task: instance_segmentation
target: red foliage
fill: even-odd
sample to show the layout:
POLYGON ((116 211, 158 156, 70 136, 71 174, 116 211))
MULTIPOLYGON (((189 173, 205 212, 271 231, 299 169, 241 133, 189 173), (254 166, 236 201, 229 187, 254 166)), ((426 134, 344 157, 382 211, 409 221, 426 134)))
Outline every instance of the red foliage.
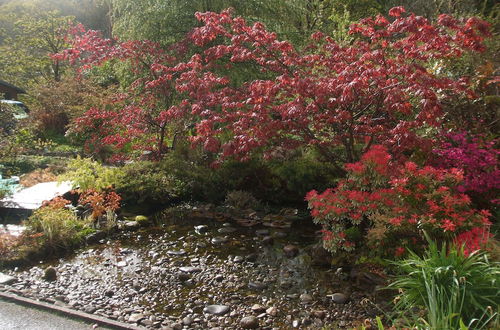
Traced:
POLYGON ((83 192, 82 193, 78 202, 83 205, 89 204, 92 209, 92 215, 93 219, 97 219, 99 217, 103 215, 108 211, 115 211, 119 209, 120 205, 121 197, 115 192, 111 190, 100 192, 93 189, 90 189, 83 192))
POLYGON ((438 147, 434 149, 434 153, 439 156, 432 161, 438 166, 444 168, 450 168, 455 167, 463 170, 465 178, 462 184, 457 188, 462 192, 467 193, 473 196, 498 204, 500 203, 498 199, 500 188, 500 170, 498 161, 500 153, 497 147, 500 139, 488 139, 483 135, 471 135, 465 132, 460 132, 446 134, 438 147))
MULTIPOLYGON (((253 150, 264 150, 267 156, 284 149, 291 149, 301 145, 315 145, 326 158, 340 167, 341 163, 356 161, 373 143, 382 143, 396 152, 425 146, 425 141, 416 131, 423 126, 436 126, 441 116, 441 100, 451 96, 465 93, 472 97, 466 80, 438 76, 427 67, 431 61, 460 57, 466 51, 483 51, 482 40, 489 35, 488 24, 476 18, 460 21, 442 14, 435 25, 423 17, 405 13, 403 7, 395 7, 388 13, 395 18, 391 21, 381 16, 363 19, 349 30, 358 37, 352 45, 344 46, 318 32, 313 35, 311 45, 302 51, 295 49, 289 42, 277 40, 277 34, 267 31, 261 22, 249 26, 242 17, 232 17, 230 11, 199 13, 195 16, 204 24, 189 35, 195 45, 206 48, 203 52, 192 56, 189 61, 178 63, 157 45, 148 41, 121 42, 101 39, 94 31, 75 35, 73 47, 61 55, 85 68, 98 65, 109 59, 131 60, 142 68, 146 67, 150 73, 147 78, 138 79, 133 88, 140 86, 141 95, 139 100, 135 100, 118 115, 101 114, 112 117, 98 118, 97 133, 102 129, 109 138, 99 142, 121 146, 147 127, 157 127, 163 134, 166 123, 186 119, 197 124, 193 142, 203 145, 207 150, 220 153, 221 159, 232 156, 242 160, 247 159, 253 150), (236 81, 220 73, 230 71, 240 65, 247 68, 251 65, 258 68, 261 78, 241 82, 241 77, 236 81), (172 97, 175 93, 184 94, 184 100, 175 103, 172 97), (339 145, 345 150, 343 158, 332 150, 339 145), (140 126, 133 128, 128 126, 133 122, 140 126)), ((80 126, 91 126, 99 111, 87 113, 90 123, 83 119, 80 126)), ((162 150, 162 137, 157 140, 162 150)))
MULTIPOLYGON (((346 237, 346 231, 353 226, 365 232, 366 243, 376 248, 383 245, 385 249, 392 246, 396 247, 394 253, 401 254, 401 247, 425 241, 423 231, 425 231, 434 239, 452 241, 455 237, 466 244, 466 249, 476 249, 475 240, 469 239, 465 233, 487 232, 490 224, 490 212, 472 209, 469 197, 456 189, 463 181, 463 173, 456 169, 438 169, 428 166, 422 168, 411 162, 407 162, 399 168, 390 162, 390 157, 385 148, 381 146, 375 146, 366 153, 358 163, 347 165, 348 175, 347 179, 341 181, 336 189, 329 189, 320 194, 315 191, 309 192, 306 197, 315 222, 322 224, 329 234, 324 236, 325 246, 335 253, 338 249, 353 250, 353 245, 346 237), (393 168, 389 173, 388 168, 393 168)), ((412 249, 420 247, 412 245, 412 249)))
POLYGON ((253 149, 264 149, 269 156, 273 151, 305 145, 316 145, 329 160, 338 163, 354 161, 375 142, 385 144, 397 152, 424 145, 416 132, 419 127, 437 125, 441 114, 441 100, 452 95, 467 93, 471 96, 466 80, 438 76, 426 67, 432 61, 459 57, 466 51, 483 51, 482 39, 489 35, 486 23, 477 19, 470 19, 463 22, 446 15, 440 16, 436 25, 424 18, 413 14, 404 15, 404 9, 398 6, 389 12, 395 19, 391 22, 382 16, 364 19, 352 26, 350 32, 359 38, 351 45, 343 46, 317 32, 312 37, 312 44, 303 51, 298 51, 289 42, 277 40, 276 34, 268 31, 259 23, 250 26, 240 17, 232 18, 229 12, 196 14, 205 25, 193 31, 192 38, 198 46, 209 46, 203 53, 192 57, 186 65, 192 69, 182 75, 177 88, 188 94, 190 105, 187 111, 200 116, 194 141, 203 144, 208 150, 219 150, 223 158, 231 155, 245 160, 253 149), (253 62, 261 69, 263 78, 237 84, 226 77, 215 74, 213 68, 222 65, 229 67, 253 62), (344 146, 344 159, 332 153, 332 146, 344 146), (227 139, 228 130, 232 136, 227 139))
POLYGON ((60 196, 58 196, 48 201, 43 201, 42 206, 43 207, 48 207, 56 209, 60 209, 65 208, 66 204, 67 205, 72 203, 68 200, 67 200, 60 196))

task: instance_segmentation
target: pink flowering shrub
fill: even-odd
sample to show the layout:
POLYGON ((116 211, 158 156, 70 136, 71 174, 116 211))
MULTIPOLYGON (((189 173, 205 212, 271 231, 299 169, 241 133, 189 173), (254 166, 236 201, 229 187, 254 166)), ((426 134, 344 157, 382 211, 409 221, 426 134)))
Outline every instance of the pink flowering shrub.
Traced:
POLYGON ((405 253, 405 247, 409 246, 416 251, 425 242, 424 231, 433 239, 450 241, 457 239, 473 248, 472 244, 483 244, 466 232, 471 232, 475 235, 480 231, 486 234, 490 224, 488 211, 479 211, 471 207, 470 197, 456 190, 464 181, 462 170, 452 169, 438 169, 430 166, 420 167, 409 161, 399 166, 391 161, 391 157, 383 146, 374 146, 356 163, 346 165, 347 177, 334 189, 328 189, 322 193, 311 191, 306 196, 314 221, 323 226, 324 247, 333 253, 343 250, 352 251, 359 245, 365 245, 384 254, 390 253, 398 256, 405 253), (363 239, 360 243, 349 240, 348 233, 355 227, 363 234, 363 239))
POLYGON ((492 202, 497 205, 500 200, 494 200, 500 194, 500 170, 498 160, 500 153, 497 147, 499 139, 489 140, 483 135, 472 136, 465 132, 451 133, 445 135, 446 140, 433 152, 439 156, 435 162, 438 167, 443 168, 460 168, 464 173, 464 180, 458 187, 458 191, 467 193, 476 199, 480 199, 492 202))

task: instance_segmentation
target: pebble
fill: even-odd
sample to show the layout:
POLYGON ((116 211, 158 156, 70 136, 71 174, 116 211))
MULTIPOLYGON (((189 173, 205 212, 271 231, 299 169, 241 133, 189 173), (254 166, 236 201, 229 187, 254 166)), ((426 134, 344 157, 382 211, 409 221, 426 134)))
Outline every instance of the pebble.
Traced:
POLYGON ((200 272, 203 270, 199 267, 196 267, 188 266, 186 267, 180 267, 179 270, 186 273, 195 273, 200 272))
POLYGON ((167 254, 173 256, 182 256, 187 254, 188 253, 184 250, 171 250, 167 251, 167 254))
POLYGON ((240 326, 244 329, 255 329, 259 327, 259 321, 257 317, 253 316, 246 316, 248 317, 243 317, 240 321, 240 326))
POLYGON ((213 237, 211 240, 212 244, 222 244, 227 242, 228 240, 227 238, 223 237, 213 237))
POLYGON ((252 311, 256 313, 260 313, 266 310, 267 309, 263 306, 259 304, 254 304, 251 308, 252 311))
POLYGON ((259 291, 263 290, 268 287, 267 286, 267 285, 261 282, 249 282, 248 284, 248 288, 259 291))
POLYGON ((339 304, 345 304, 347 302, 348 298, 345 294, 341 293, 335 293, 331 295, 331 297, 334 303, 339 304))
POLYGON ((284 255, 289 258, 293 258, 297 256, 299 253, 299 249, 297 246, 293 245, 287 245, 283 247, 283 249, 284 255))
POLYGON ((57 270, 53 267, 47 267, 44 271, 43 279, 47 281, 53 281, 57 280, 57 270))
POLYGON ((204 313, 207 313, 220 316, 226 314, 230 310, 229 306, 221 305, 208 305, 210 306, 206 306, 203 310, 204 313))
POLYGON ((278 314, 278 311, 276 307, 268 307, 270 308, 266 309, 266 314, 267 314, 274 317, 275 316, 278 314))
POLYGON ((203 234, 208 232, 208 226, 206 225, 201 225, 193 227, 195 228, 195 232, 198 234, 203 234))
POLYGON ((301 294, 299 298, 302 303, 309 303, 313 301, 313 297, 310 294, 304 293, 302 294, 301 294))
POLYGON ((191 325, 193 323, 193 319, 190 317, 184 317, 182 321, 183 324, 187 326, 191 325))
POLYGON ((219 229, 218 228, 218 233, 225 234, 233 233, 233 232, 237 231, 237 229, 233 227, 224 227, 219 229))

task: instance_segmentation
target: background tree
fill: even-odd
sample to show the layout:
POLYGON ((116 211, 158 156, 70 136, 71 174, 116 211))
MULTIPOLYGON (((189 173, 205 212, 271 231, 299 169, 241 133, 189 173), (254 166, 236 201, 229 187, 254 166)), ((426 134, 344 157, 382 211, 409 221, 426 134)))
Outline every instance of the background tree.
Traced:
POLYGON ((41 82, 44 80, 60 81, 64 70, 63 64, 58 60, 50 58, 50 54, 59 52, 69 46, 65 41, 65 35, 74 18, 66 16, 60 16, 58 12, 54 11, 38 13, 30 10, 21 14, 15 18, 15 23, 12 30, 0 46, 0 50, 2 53, 0 60, 0 68, 3 78, 10 82, 24 87, 33 82, 41 82))

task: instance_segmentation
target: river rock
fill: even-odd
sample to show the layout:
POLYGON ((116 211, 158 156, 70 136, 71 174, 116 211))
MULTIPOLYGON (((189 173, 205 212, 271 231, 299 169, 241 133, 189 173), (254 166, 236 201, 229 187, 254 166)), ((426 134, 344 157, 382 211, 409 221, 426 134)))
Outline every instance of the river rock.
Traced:
POLYGON ((304 293, 302 294, 301 294, 299 298, 301 302, 306 304, 312 302, 313 298, 310 294, 304 293))
POLYGON ((323 320, 326 316, 326 311, 322 310, 316 310, 312 312, 312 315, 316 318, 323 320))
POLYGON ((195 228, 195 232, 200 235, 208 232, 208 226, 206 225, 199 225, 194 227, 195 228))
POLYGON ((17 281, 17 279, 15 277, 7 275, 6 274, 0 273, 0 284, 8 285, 13 283, 17 281))
POLYGON ((278 312, 277 308, 273 306, 274 307, 268 307, 270 308, 266 309, 266 314, 267 314, 274 317, 275 316, 279 313, 278 312))
POLYGON ((264 236, 262 240, 262 244, 267 245, 272 245, 274 242, 274 238, 271 236, 264 236))
POLYGON ((202 270, 201 268, 197 267, 188 266, 186 267, 180 267, 179 270, 186 273, 194 273, 201 272, 202 270))
POLYGON ((226 314, 230 310, 229 306, 223 305, 207 305, 203 310, 204 313, 206 313, 220 316, 226 314))
POLYGON ((180 256, 185 255, 188 253, 184 250, 171 250, 167 251, 167 254, 173 256, 180 256))
POLYGON ((133 323, 137 323, 144 319, 145 317, 146 316, 141 313, 133 313, 129 316, 128 321, 128 322, 133 323))
POLYGON ((267 309, 263 306, 259 304, 254 304, 251 308, 252 311, 256 313, 260 313, 266 310, 267 309))
POLYGON ((212 244, 222 244, 227 242, 228 240, 227 238, 223 237, 213 237, 211 240, 212 244))
POLYGON ((335 293, 331 295, 331 297, 334 303, 339 304, 345 304, 347 302, 348 298, 348 296, 342 293, 335 293))
POLYGON ((47 281, 53 281, 57 280, 57 272, 55 268, 53 267, 47 267, 44 271, 43 279, 47 281))
POLYGON ((187 326, 191 325, 193 323, 193 319, 192 318, 187 316, 188 317, 184 317, 182 321, 183 324, 187 326))
POLYGON ((248 284, 248 288, 259 291, 264 289, 268 286, 267 285, 261 282, 249 282, 248 284))
POLYGON ((284 255, 289 258, 293 258, 297 256, 299 253, 299 249, 297 246, 293 245, 287 245, 283 247, 283 249, 284 255))
POLYGON ((269 230, 265 229, 259 229, 261 230, 256 230, 256 235, 261 236, 265 236, 269 235, 269 230))
POLYGON ((222 234, 227 234, 235 232, 237 229, 233 227, 225 227, 218 229, 218 232, 222 234))
POLYGON ((125 267, 127 266, 127 262, 125 261, 120 261, 116 263, 116 266, 119 267, 125 267))
POLYGON ((255 329, 259 327, 259 321, 257 317, 253 316, 246 316, 248 317, 243 317, 240 321, 240 326, 244 329, 255 329))
POLYGON ((141 226, 141 224, 139 222, 135 221, 126 221, 123 223, 124 229, 132 231, 139 229, 141 226))

